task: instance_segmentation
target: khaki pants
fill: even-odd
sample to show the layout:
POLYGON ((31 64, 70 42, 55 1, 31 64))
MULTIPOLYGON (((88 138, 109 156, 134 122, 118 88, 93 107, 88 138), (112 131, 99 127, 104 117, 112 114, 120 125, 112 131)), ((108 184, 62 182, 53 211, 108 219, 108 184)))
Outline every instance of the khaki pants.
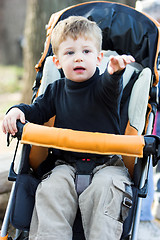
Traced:
POLYGON ((72 228, 76 214, 78 205, 79 205, 82 217, 83 226, 86 240, 117 240, 121 237, 123 225, 123 221, 126 217, 128 213, 128 209, 126 206, 126 211, 122 210, 122 204, 124 197, 126 184, 131 185, 127 170, 120 159, 114 166, 106 166, 105 164, 94 168, 94 175, 91 183, 78 198, 75 188, 75 168, 69 165, 64 164, 56 166, 53 170, 51 175, 40 183, 37 189, 36 196, 36 201, 31 223, 29 240, 72 240, 72 228))

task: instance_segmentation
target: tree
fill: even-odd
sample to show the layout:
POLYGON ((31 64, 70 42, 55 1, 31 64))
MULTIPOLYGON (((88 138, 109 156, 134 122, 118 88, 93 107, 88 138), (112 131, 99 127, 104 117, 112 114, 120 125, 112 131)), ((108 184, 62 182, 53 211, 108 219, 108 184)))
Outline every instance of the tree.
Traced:
POLYGON ((51 13, 52 12, 49 12, 47 8, 51 1, 49 0, 28 0, 27 3, 27 11, 25 25, 25 29, 24 33, 25 43, 23 54, 24 54, 24 77, 23 98, 23 102, 29 103, 31 99, 32 93, 32 87, 34 79, 35 79, 36 73, 34 69, 34 66, 37 62, 40 57, 40 54, 43 50, 43 46, 45 39, 45 25, 47 22, 51 13))
MULTIPOLYGON (((28 0, 27 3, 27 11, 25 25, 25 30, 24 34, 25 38, 24 55, 23 53, 24 59, 24 83, 22 96, 22 101, 26 103, 30 103, 32 96, 32 87, 36 76, 36 72, 34 68, 40 57, 40 54, 43 50, 43 45, 45 41, 45 26, 49 19, 51 14, 69 6, 80 3, 81 2, 88 2, 84 0, 58 0, 60 1, 54 0, 28 0)), ((135 0, 122 0, 120 1, 116 1, 122 3, 127 4, 133 7, 135 6, 135 0)))

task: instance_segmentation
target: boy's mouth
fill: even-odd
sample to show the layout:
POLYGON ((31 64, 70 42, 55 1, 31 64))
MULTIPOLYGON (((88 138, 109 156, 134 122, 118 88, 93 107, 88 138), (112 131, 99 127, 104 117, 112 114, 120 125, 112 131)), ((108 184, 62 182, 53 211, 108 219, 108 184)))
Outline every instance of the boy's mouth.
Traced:
POLYGON ((85 68, 83 67, 77 66, 79 67, 75 67, 73 70, 76 72, 84 72, 85 70, 85 68))

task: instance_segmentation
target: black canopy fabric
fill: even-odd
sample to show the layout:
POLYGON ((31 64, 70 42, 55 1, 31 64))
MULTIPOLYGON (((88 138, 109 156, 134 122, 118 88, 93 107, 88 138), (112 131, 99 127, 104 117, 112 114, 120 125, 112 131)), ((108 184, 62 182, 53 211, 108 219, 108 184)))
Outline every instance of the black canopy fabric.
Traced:
MULTIPOLYGON (((102 30, 103 34, 103 50, 113 50, 120 54, 130 54, 135 57, 136 62, 140 63, 144 67, 149 67, 154 75, 156 69, 155 67, 158 54, 157 53, 159 38, 159 31, 155 21, 153 21, 148 17, 132 8, 125 5, 111 2, 103 1, 94 1, 80 4, 64 9, 63 13, 59 15, 59 18, 57 22, 68 17, 72 15, 80 15, 86 17, 91 20, 95 21, 102 30)), ((51 43, 45 57, 49 55, 53 54, 51 48, 51 43)), ((41 61, 41 62, 43 66, 43 61, 41 61)))
POLYGON ((120 4, 105 2, 92 2, 83 4, 70 9, 66 11, 61 15, 60 20, 65 18, 71 15, 81 15, 86 17, 91 20, 95 21, 103 31, 103 50, 114 50, 121 54, 125 53, 133 55, 138 63, 140 63, 145 67, 149 67, 152 69, 153 67, 155 56, 157 49, 158 35, 158 31, 157 27, 154 22, 141 13, 129 7, 120 4))

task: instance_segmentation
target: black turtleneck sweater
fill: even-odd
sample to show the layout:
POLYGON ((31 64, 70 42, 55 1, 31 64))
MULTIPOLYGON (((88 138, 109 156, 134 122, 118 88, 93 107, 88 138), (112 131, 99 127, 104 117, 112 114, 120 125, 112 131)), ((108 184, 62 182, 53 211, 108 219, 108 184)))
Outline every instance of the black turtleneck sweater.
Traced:
POLYGON ((48 86, 44 94, 38 97, 34 103, 30 105, 22 104, 13 107, 17 107, 24 112, 26 119, 27 120, 33 123, 42 124, 47 121, 56 114, 55 127, 71 129, 76 130, 97 132, 119 134, 120 132, 119 126, 120 124, 120 104, 122 89, 122 80, 121 76, 123 71, 119 74, 109 75, 107 69, 104 74, 100 75, 98 68, 95 73, 89 80, 82 82, 74 82, 66 78, 55 81, 48 86))
MULTIPOLYGON (((74 82, 70 80, 65 78, 55 81, 47 87, 45 93, 37 98, 34 103, 30 105, 22 104, 14 106, 12 107, 17 107, 24 112, 25 116, 28 121, 33 123, 42 124, 47 121, 56 114, 55 127, 77 130, 95 132, 118 134, 120 134, 120 103, 122 92, 123 86, 122 75, 124 71, 122 71, 118 74, 109 75, 107 69, 104 74, 100 75, 98 68, 95 73, 89 80, 82 82, 74 82)), ((55 154, 60 156, 64 155, 63 151, 57 151, 57 153, 55 149, 55 154)), ((72 155, 79 156, 84 154, 72 153, 72 155)))
POLYGON ((100 75, 99 74, 98 68, 95 73, 89 80, 82 82, 74 82, 66 78, 58 80, 49 85, 46 90, 44 94, 38 97, 35 102, 31 105, 21 104, 16 107, 23 111, 27 120, 34 123, 41 124, 48 121, 52 116, 56 115, 55 127, 77 130, 97 132, 119 134, 120 132, 119 126, 120 124, 120 104, 122 89, 122 80, 121 76, 123 71, 119 74, 109 75, 107 69, 104 74, 100 75))

